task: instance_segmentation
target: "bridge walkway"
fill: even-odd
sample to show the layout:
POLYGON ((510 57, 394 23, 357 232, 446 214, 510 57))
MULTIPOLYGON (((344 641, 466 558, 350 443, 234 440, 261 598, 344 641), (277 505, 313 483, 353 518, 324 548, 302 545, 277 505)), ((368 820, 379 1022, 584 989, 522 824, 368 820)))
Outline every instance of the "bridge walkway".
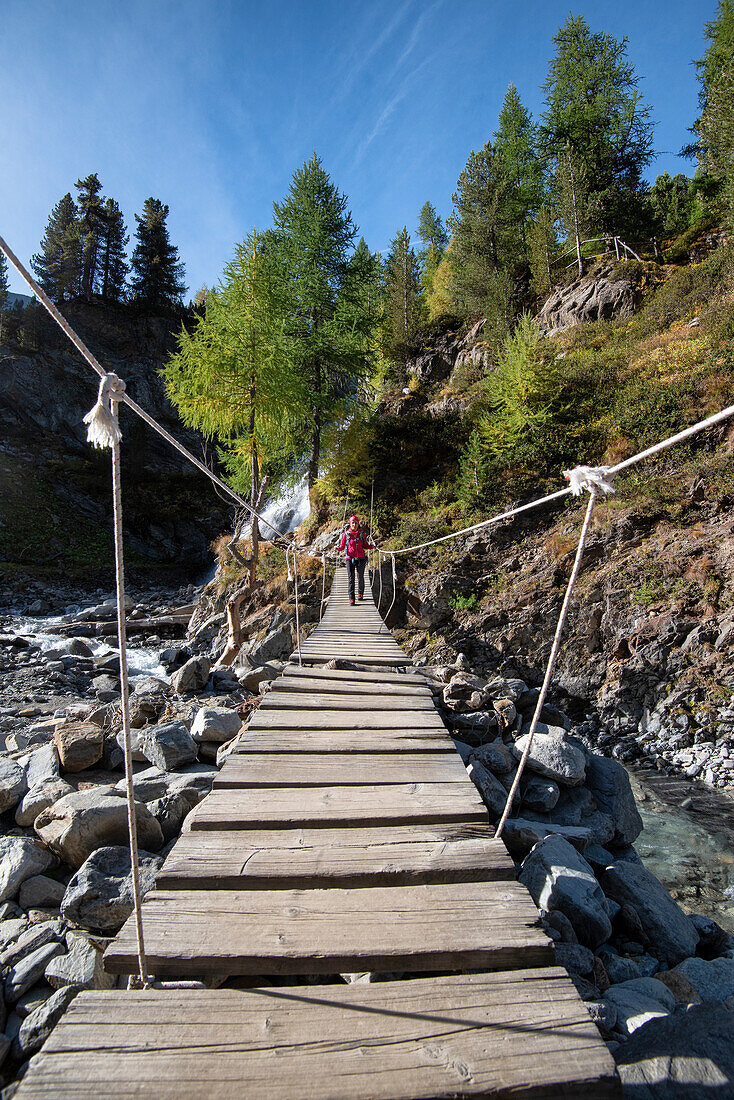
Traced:
MULTIPOLYGON (((612 1059, 538 921, 538 914, 501 842, 494 840, 487 813, 435 708, 430 690, 383 626, 368 590, 363 605, 348 606, 345 570, 338 570, 323 620, 301 647, 301 664, 290 663, 264 700, 170 855, 142 908, 148 964, 158 979, 203 978, 212 988, 82 992, 35 1057, 17 1094, 20 1100, 101 1096, 168 1098, 370 1098, 376 1100, 458 1096, 607 1098, 622 1095, 612 1059), (336 658, 365 669, 324 667, 336 658)), ((131 918, 105 953, 105 967, 114 974, 134 974, 137 968, 135 929, 131 918)))

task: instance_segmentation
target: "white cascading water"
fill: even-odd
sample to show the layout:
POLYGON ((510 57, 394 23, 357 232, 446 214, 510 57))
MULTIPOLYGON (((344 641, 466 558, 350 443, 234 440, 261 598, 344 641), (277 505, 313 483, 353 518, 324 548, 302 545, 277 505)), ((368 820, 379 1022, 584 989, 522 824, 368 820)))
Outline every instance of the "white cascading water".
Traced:
MULTIPOLYGON (((265 520, 276 528, 281 535, 294 530, 307 519, 310 512, 310 506, 307 476, 303 476, 293 488, 284 490, 266 504, 261 514, 265 520)), ((269 539, 274 532, 265 524, 260 524, 260 534, 263 539, 269 539)), ((249 534, 249 526, 245 533, 249 534)))

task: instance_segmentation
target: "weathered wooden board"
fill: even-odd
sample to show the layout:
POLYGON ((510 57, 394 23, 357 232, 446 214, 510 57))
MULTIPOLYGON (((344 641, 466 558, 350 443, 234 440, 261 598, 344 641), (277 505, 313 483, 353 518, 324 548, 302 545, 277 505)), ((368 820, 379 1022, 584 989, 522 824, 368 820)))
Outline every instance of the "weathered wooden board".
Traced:
MULTIPOLYGON (((338 694, 348 696, 356 695, 383 698, 387 700, 411 699, 421 699, 432 700, 432 693, 427 686, 413 685, 401 685, 377 681, 340 679, 335 678, 282 675, 278 678, 274 689, 281 693, 301 694, 305 696, 315 692, 333 695, 338 694)), ((321 670, 313 669, 314 673, 321 670)))
POLYGON ((334 985, 253 990, 82 992, 32 1062, 17 1095, 22 1100, 95 1100, 102 1096, 161 1100, 240 1100, 243 1096, 274 1100, 290 1097, 305 1100, 406 1100, 417 1097, 565 1098, 569 1100, 620 1100, 622 1093, 614 1062, 564 971, 554 968, 427 978, 362 985, 334 985))
POLYGON ((442 783, 472 783, 458 754, 438 753, 422 753, 419 757, 388 753, 361 754, 355 759, 354 754, 324 753, 317 754, 301 753, 294 754, 272 753, 267 755, 238 753, 229 756, 214 781, 214 789, 244 788, 249 787, 357 786, 369 784, 442 783))
MULTIPOLYGON (((434 970, 491 969, 551 965, 554 958, 551 942, 539 926, 538 912, 524 887, 515 882, 483 882, 318 890, 155 891, 147 896, 143 906, 146 953, 152 974, 333 974, 358 971, 403 972, 434 970)), ((115 973, 135 972, 137 965, 135 919, 129 919, 115 942, 108 947, 104 957, 106 970, 115 973)))
POLYGON ((286 729, 307 731, 337 729, 363 730, 408 729, 446 731, 437 711, 369 711, 349 712, 342 709, 303 710, 275 709, 270 710, 261 708, 254 713, 247 729, 286 729))
POLYGON ((431 697, 403 695, 397 697, 373 694, 333 694, 303 689, 296 694, 281 691, 279 681, 276 687, 265 695, 259 710, 282 709, 299 709, 303 711, 318 710, 365 710, 385 712, 406 711, 420 711, 435 714, 435 706, 431 697))
POLYGON ((494 841, 492 826, 445 825, 402 826, 382 828, 314 829, 258 831, 222 830, 183 833, 156 879, 159 889, 231 889, 359 887, 371 885, 404 885, 425 883, 514 879, 514 865, 501 841, 494 841))
POLYGON ((442 821, 483 822, 488 820, 487 810, 471 780, 464 783, 419 783, 363 786, 281 787, 214 790, 197 808, 191 824, 191 829, 246 829, 268 827, 294 827, 310 825, 353 825, 429 823, 442 821))
POLYGON ((283 673, 283 678, 295 678, 322 679, 338 681, 352 682, 366 685, 385 685, 390 684, 400 687, 426 687, 426 681, 420 676, 410 672, 400 673, 378 670, 368 672, 353 670, 316 667, 302 668, 292 663, 285 666, 283 673))
POLYGON ((433 730, 423 731, 414 729, 378 730, 357 731, 345 729, 323 730, 275 730, 264 727, 259 729, 250 727, 252 731, 240 734, 234 751, 238 753, 307 752, 348 752, 353 753, 386 752, 406 753, 442 751, 456 753, 455 745, 446 731, 433 730))

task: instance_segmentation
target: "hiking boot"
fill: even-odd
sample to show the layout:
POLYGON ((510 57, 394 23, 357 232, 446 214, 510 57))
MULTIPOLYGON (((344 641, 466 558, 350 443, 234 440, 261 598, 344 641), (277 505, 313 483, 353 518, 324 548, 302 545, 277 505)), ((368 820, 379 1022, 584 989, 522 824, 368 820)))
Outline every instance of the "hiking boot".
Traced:
POLYGON ((355 602, 355 600, 351 598, 350 599, 349 601, 350 605, 354 606, 355 602))
POLYGON ((363 596, 361 593, 359 596, 358 594, 358 600, 361 601, 362 601, 364 597, 363 596))

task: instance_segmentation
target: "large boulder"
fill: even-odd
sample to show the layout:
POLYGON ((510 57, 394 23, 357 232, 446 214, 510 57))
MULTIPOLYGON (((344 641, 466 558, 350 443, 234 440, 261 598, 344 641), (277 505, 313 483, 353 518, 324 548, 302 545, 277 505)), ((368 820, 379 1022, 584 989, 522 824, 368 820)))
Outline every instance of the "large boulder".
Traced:
POLYGON ((248 657, 253 664, 267 664, 269 661, 288 658, 293 650, 293 635, 290 623, 285 623, 269 631, 263 638, 254 640, 247 652, 248 657))
POLYGON ((41 783, 31 788, 24 796, 21 802, 16 808, 15 819, 18 825, 24 827, 33 826, 40 813, 66 795, 73 793, 71 785, 61 778, 56 778, 41 783))
POLYGON ((30 837, 16 836, 0 837, 0 903, 15 896, 23 883, 28 879, 45 872, 56 862, 52 854, 30 837))
POLYGON ((587 322, 632 316, 638 299, 638 292, 634 282, 628 278, 616 276, 613 264, 602 264, 589 274, 578 278, 569 285, 552 291, 539 313, 538 320, 543 332, 550 334, 587 322))
POLYGON ((52 940, 24 956, 9 967, 5 978, 4 991, 5 1000, 9 1004, 13 1004, 42 977, 48 964, 54 957, 65 953, 65 946, 57 940, 52 940))
POLYGON ((724 1100, 732 1095, 732 1083, 734 1079, 734 1015, 721 1005, 705 1003, 691 1006, 687 1011, 650 1020, 616 1050, 615 1056, 625 1096, 637 1100, 724 1100))
POLYGON ((79 657, 88 659, 93 657, 93 652, 90 646, 82 638, 70 638, 57 640, 49 648, 44 651, 44 657, 48 660, 58 660, 64 657, 79 657))
POLYGON ((65 891, 64 884, 43 874, 33 876, 25 880, 20 888, 19 903, 22 909, 26 910, 41 908, 57 908, 60 904, 65 891))
POLYGON ((24 1019, 13 1044, 13 1053, 18 1058, 28 1058, 40 1049, 80 989, 75 986, 67 986, 56 991, 24 1019))
POLYGON ((171 675, 171 685, 177 694, 183 694, 202 691, 206 686, 210 672, 211 664, 208 658, 202 656, 190 658, 182 667, 171 675))
POLYGON ((593 950, 610 937, 612 928, 604 903, 604 895, 589 865, 568 841, 558 836, 548 836, 537 844, 524 861, 519 878, 529 891, 536 905, 545 910, 560 910, 569 919, 580 942, 593 950))
POLYGON ((110 989, 116 985, 116 977, 105 972, 102 963, 102 950, 93 944, 86 935, 76 932, 69 932, 66 937, 68 953, 53 958, 45 969, 45 978, 53 988, 58 989, 69 986, 86 989, 110 989))
POLYGON ((21 759, 25 770, 26 780, 29 789, 33 787, 59 778, 59 758, 55 747, 51 742, 33 750, 21 759))
POLYGON ((197 713, 191 728, 191 736, 195 742, 210 742, 223 743, 229 740, 238 733, 242 725, 242 720, 237 712, 227 707, 201 707, 197 713))
MULTIPOLYGON (((534 736, 526 764, 527 769, 537 774, 548 778, 564 786, 571 787, 579 786, 585 781, 586 757, 584 751, 567 741, 565 731, 560 727, 538 725, 534 736)), ((529 735, 525 733, 512 746, 513 754, 519 759, 522 755, 527 744, 529 735)))
POLYGON ((718 958, 709 961, 696 957, 686 959, 676 967, 674 973, 682 975, 688 980, 703 1001, 714 1000, 725 1000, 730 997, 734 997, 734 959, 726 957, 718 958))
POLYGON ((508 792, 499 780, 477 759, 473 759, 467 768, 468 773, 474 783, 490 813, 490 817, 497 822, 502 815, 508 796, 508 792))
POLYGON ((57 726, 54 735, 54 741, 62 767, 66 772, 78 772, 94 765, 102 758, 104 743, 104 732, 98 725, 87 722, 79 722, 57 726))
POLYGON ((184 721, 176 720, 145 728, 141 736, 141 748, 146 759, 152 764, 165 771, 175 771, 195 761, 197 757, 197 747, 184 721))
MULTIPOLYGON (((103 846, 127 843, 128 834, 127 803, 112 788, 103 787, 77 792, 66 796, 40 814, 35 823, 35 831, 46 845, 72 867, 80 867, 92 852, 103 846)), ((163 837, 159 824, 142 803, 135 802, 139 845, 155 851, 163 845, 163 837)))
MULTIPOLYGON (((61 913, 67 920, 94 933, 105 935, 115 934, 121 928, 133 909, 133 891, 129 848, 121 846, 108 846, 95 851, 71 879, 61 905, 61 913)), ((142 893, 152 889, 156 875, 162 863, 161 858, 141 850, 138 855, 142 893)))
MULTIPOLYGON (((198 762, 189 765, 176 772, 168 772, 156 767, 151 767, 136 774, 133 779, 135 799, 147 803, 181 791, 189 791, 197 793, 197 802, 210 791, 215 777, 220 769, 212 765, 198 762)), ((126 782, 123 778, 116 785, 114 789, 124 796, 126 790, 126 782)))
POLYGON ((617 860, 600 875, 600 882, 606 896, 623 906, 630 905, 639 917, 648 940, 653 944, 656 957, 671 967, 694 954, 699 940, 699 935, 690 919, 686 916, 657 878, 642 865, 626 860, 617 860))
POLYGON ((0 756, 0 813, 4 813, 18 804, 28 789, 25 770, 19 763, 4 756, 0 756))
POLYGON ((642 831, 643 823, 637 808, 627 772, 623 765, 613 759, 591 754, 587 767, 586 782, 600 811, 609 815, 613 820, 615 829, 613 841, 618 844, 631 845, 642 831))
POLYGON ((643 977, 626 981, 610 986, 604 995, 605 1000, 613 1004, 617 1012, 617 1029, 628 1036, 652 1019, 669 1014, 675 1009, 675 997, 665 984, 652 977, 643 977))

